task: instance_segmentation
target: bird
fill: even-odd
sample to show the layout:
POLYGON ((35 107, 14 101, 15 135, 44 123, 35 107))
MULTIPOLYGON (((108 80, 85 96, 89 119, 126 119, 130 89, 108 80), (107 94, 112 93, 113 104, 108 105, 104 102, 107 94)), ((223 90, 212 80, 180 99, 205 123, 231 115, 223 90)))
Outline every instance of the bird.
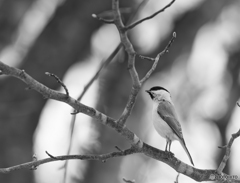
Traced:
POLYGON ((176 113, 174 105, 171 99, 171 95, 169 91, 163 87, 159 86, 155 86, 146 91, 150 96, 153 102, 152 117, 153 125, 160 136, 161 136, 166 139, 166 144, 165 151, 169 152, 169 153, 173 154, 170 150, 172 141, 176 140, 179 141, 186 153, 192 165, 194 166, 194 164, 191 156, 184 140, 181 126, 176 113))

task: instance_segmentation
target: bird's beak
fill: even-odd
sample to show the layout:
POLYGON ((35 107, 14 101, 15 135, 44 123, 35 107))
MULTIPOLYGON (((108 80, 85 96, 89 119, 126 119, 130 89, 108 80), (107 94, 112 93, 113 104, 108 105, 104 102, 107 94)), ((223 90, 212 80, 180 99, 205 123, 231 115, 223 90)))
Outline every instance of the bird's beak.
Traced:
POLYGON ((149 90, 145 90, 145 92, 147 92, 150 96, 152 100, 154 97, 151 91, 149 90))
POLYGON ((151 92, 148 90, 146 90, 144 91, 150 94, 151 92))

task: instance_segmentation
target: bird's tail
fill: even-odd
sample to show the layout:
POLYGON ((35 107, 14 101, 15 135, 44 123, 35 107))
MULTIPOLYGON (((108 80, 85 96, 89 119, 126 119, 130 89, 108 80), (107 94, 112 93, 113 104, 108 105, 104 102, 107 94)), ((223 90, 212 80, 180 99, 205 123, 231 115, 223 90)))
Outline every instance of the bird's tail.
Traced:
POLYGON ((187 154, 190 160, 192 165, 194 166, 194 164, 191 156, 186 146, 184 139, 181 139, 180 142, 182 146, 187 154))

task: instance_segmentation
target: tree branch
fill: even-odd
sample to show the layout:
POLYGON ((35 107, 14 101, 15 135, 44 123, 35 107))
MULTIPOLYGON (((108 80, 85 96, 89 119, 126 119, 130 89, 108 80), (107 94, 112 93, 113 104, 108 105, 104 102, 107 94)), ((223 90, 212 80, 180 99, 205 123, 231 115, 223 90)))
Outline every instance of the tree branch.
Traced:
MULTIPOLYGON (((83 92, 80 95, 77 100, 80 101, 95 80, 96 80, 103 68, 107 66, 116 55, 118 53, 122 46, 121 42, 120 42, 117 47, 107 59, 100 67, 99 69, 89 82, 87 84, 84 88, 83 92)), ((74 110, 72 114, 75 114, 72 116, 70 128, 71 129, 70 142, 70 146, 69 144, 67 155, 71 154, 70 153, 71 148, 72 144, 73 132, 75 124, 76 119, 76 115, 78 112, 74 110)), ((143 0, 134 10, 129 19, 127 23, 128 24, 132 21, 140 10, 148 1, 149 0, 143 0)), ((66 161, 66 163, 64 165, 65 169, 64 174, 64 182, 66 182, 66 174, 68 161, 66 161)), ((98 15, 92 16, 95 18, 100 18, 102 17, 98 15)), ((113 12, 112 10, 111 13, 113 12)), ((111 23, 110 21, 109 23, 111 23)))
POLYGON ((217 170, 201 170, 184 163, 168 152, 162 151, 142 142, 135 134, 126 127, 125 123, 131 112, 135 103, 137 95, 142 85, 150 76, 155 69, 157 65, 159 58, 166 52, 176 36, 173 33, 173 37, 168 45, 162 52, 158 54, 154 61, 152 68, 147 73, 145 77, 140 82, 135 66, 135 59, 136 53, 127 35, 127 30, 146 20, 155 16, 173 4, 174 0, 162 9, 151 16, 141 20, 136 23, 126 27, 123 24, 119 8, 118 0, 112 0, 112 4, 114 17, 114 22, 118 29, 120 36, 122 45, 123 45, 128 56, 128 67, 132 81, 132 90, 125 108, 121 116, 117 121, 94 109, 81 103, 77 100, 71 97, 66 90, 66 94, 53 90, 35 80, 23 70, 12 67, 0 62, 0 74, 3 74, 15 77, 26 83, 28 87, 35 90, 47 98, 59 101, 64 102, 73 107, 77 111, 85 114, 95 119, 105 125, 111 128, 127 139, 131 144, 132 148, 122 151, 109 153, 101 155, 77 155, 55 156, 48 153, 50 158, 39 160, 35 157, 32 162, 26 163, 8 168, 1 168, 0 172, 5 173, 26 168, 34 170, 38 166, 42 164, 54 161, 59 161, 72 159, 91 160, 99 160, 106 161, 106 159, 137 153, 142 153, 147 156, 166 163, 178 172, 183 174, 197 181, 214 181, 218 180, 222 182, 240 182, 233 177, 232 179, 225 179, 228 175, 221 173, 230 155, 230 149, 234 139, 238 137, 240 132, 234 134, 228 145, 229 150, 226 154, 227 158, 225 158, 217 170))
POLYGON ((233 133, 232 136, 227 145, 221 148, 226 148, 226 152, 222 160, 222 161, 219 166, 217 170, 218 173, 221 174, 224 168, 225 167, 228 160, 230 156, 231 151, 231 147, 235 139, 239 137, 240 135, 240 130, 239 128, 238 133, 237 131, 234 135, 233 133))
MULTIPOLYGON (((222 177, 230 176, 223 173, 221 175, 215 170, 201 170, 186 164, 167 152, 157 149, 147 144, 142 142, 137 136, 126 127, 119 126, 115 120, 92 108, 85 105, 74 99, 70 96, 68 97, 64 94, 54 90, 52 90, 35 80, 24 71, 18 69, 7 65, 1 62, 0 63, 0 73, 18 78, 27 84, 31 88, 35 90, 47 98, 56 100, 64 102, 68 104, 80 112, 92 117, 103 124, 115 130, 122 136, 129 140, 132 146, 133 147, 128 150, 111 153, 104 155, 78 155, 58 156, 54 156, 54 158, 49 158, 40 160, 36 160, 36 158, 31 162, 26 163, 8 168, 4 168, 0 169, 0 173, 8 173, 15 170, 26 169, 33 169, 38 166, 45 163, 60 160, 76 159, 93 160, 101 160, 108 159, 112 157, 123 156, 133 153, 142 153, 151 158, 164 162, 170 166, 178 172, 183 174, 197 181, 208 181, 223 180, 222 177)), ((238 182, 240 181, 233 178, 231 182, 238 182)))
POLYGON ((99 160, 104 162, 109 159, 112 158, 130 155, 132 154, 139 153, 138 149, 136 148, 129 148, 129 149, 119 152, 115 152, 99 155, 68 155, 58 156, 54 156, 50 154, 46 151, 46 152, 50 158, 46 158, 41 160, 34 160, 30 162, 25 163, 7 168, 0 168, 0 173, 7 173, 18 170, 25 169, 30 169, 32 170, 34 166, 34 169, 40 165, 51 162, 58 161, 71 160, 75 159, 82 160, 99 160))
POLYGON ((127 127, 123 128, 117 124, 115 120, 109 117, 93 108, 87 106, 81 103, 77 100, 72 98, 72 97, 57 91, 51 89, 40 83, 27 74, 26 72, 16 68, 12 67, 9 66, 0 61, 0 67, 1 73, 7 75, 15 77, 21 80, 27 84, 30 88, 35 90, 41 94, 46 98, 52 99, 66 103, 75 109, 75 110, 85 114, 95 119, 99 122, 112 128, 122 135, 131 142, 133 146, 137 146, 141 147, 142 143, 137 136, 126 128, 127 127))
MULTIPOLYGON (((171 45, 174 41, 176 37, 176 33, 174 32, 173 31, 173 35, 171 39, 168 44, 162 52, 160 52, 154 60, 154 62, 151 69, 150 69, 141 81, 142 85, 148 78, 149 80, 149 78, 156 68, 157 65, 160 58, 161 57, 166 53, 168 52, 171 45)), ((140 58, 145 58, 147 57, 140 56, 140 58)))
POLYGON ((103 22, 107 24, 112 24, 115 22, 112 20, 108 20, 101 17, 95 14, 92 14, 92 17, 98 19, 98 20, 103 22))
POLYGON ((149 16, 138 21, 130 25, 125 27, 124 29, 125 31, 129 30, 133 28, 139 24, 147 20, 151 19, 160 13, 164 11, 165 11, 165 9, 169 8, 175 1, 176 0, 172 0, 170 3, 160 10, 156 12, 150 16, 149 16))
POLYGON ((117 125, 124 126, 125 124, 127 119, 130 115, 134 106, 137 96, 138 92, 140 91, 141 85, 138 74, 135 67, 135 51, 131 43, 128 38, 127 33, 124 31, 123 30, 124 26, 122 21, 121 16, 119 9, 119 4, 118 0, 112 0, 112 7, 114 14, 114 21, 117 28, 119 32, 121 40, 121 42, 123 45, 128 56, 128 68, 132 81, 132 86, 131 93, 129 97, 128 101, 124 110, 117 123, 119 124, 117 125))
POLYGON ((63 87, 66 93, 67 97, 69 96, 69 92, 66 86, 59 78, 59 77, 52 73, 46 72, 44 73, 49 76, 54 77, 59 84, 63 87))
MULTIPOLYGON (((80 102, 82 98, 88 90, 93 83, 98 77, 103 68, 107 66, 116 55, 118 53, 122 46, 123 45, 119 44, 107 59, 101 64, 99 68, 95 74, 86 85, 83 90, 81 94, 79 96, 77 100, 80 102)), ((71 119, 70 126, 70 143, 68 148, 67 155, 69 155, 71 150, 72 144, 73 135, 75 123, 76 121, 76 114, 78 114, 78 111, 74 110, 73 111, 72 113, 73 115, 71 119)), ((66 163, 62 166, 65 167, 64 178, 65 181, 66 179, 66 172, 68 161, 66 161, 66 163)))

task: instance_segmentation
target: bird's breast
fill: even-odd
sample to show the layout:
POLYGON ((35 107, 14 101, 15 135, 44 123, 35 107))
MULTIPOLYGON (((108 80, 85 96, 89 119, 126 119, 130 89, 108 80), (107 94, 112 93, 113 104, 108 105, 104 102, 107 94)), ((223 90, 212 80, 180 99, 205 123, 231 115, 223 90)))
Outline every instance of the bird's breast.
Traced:
POLYGON ((152 115, 154 128, 155 128, 159 135, 167 139, 172 140, 176 140, 177 138, 177 137, 173 131, 167 123, 167 122, 164 121, 160 116, 157 111, 158 105, 154 105, 153 110, 153 111, 152 115))

